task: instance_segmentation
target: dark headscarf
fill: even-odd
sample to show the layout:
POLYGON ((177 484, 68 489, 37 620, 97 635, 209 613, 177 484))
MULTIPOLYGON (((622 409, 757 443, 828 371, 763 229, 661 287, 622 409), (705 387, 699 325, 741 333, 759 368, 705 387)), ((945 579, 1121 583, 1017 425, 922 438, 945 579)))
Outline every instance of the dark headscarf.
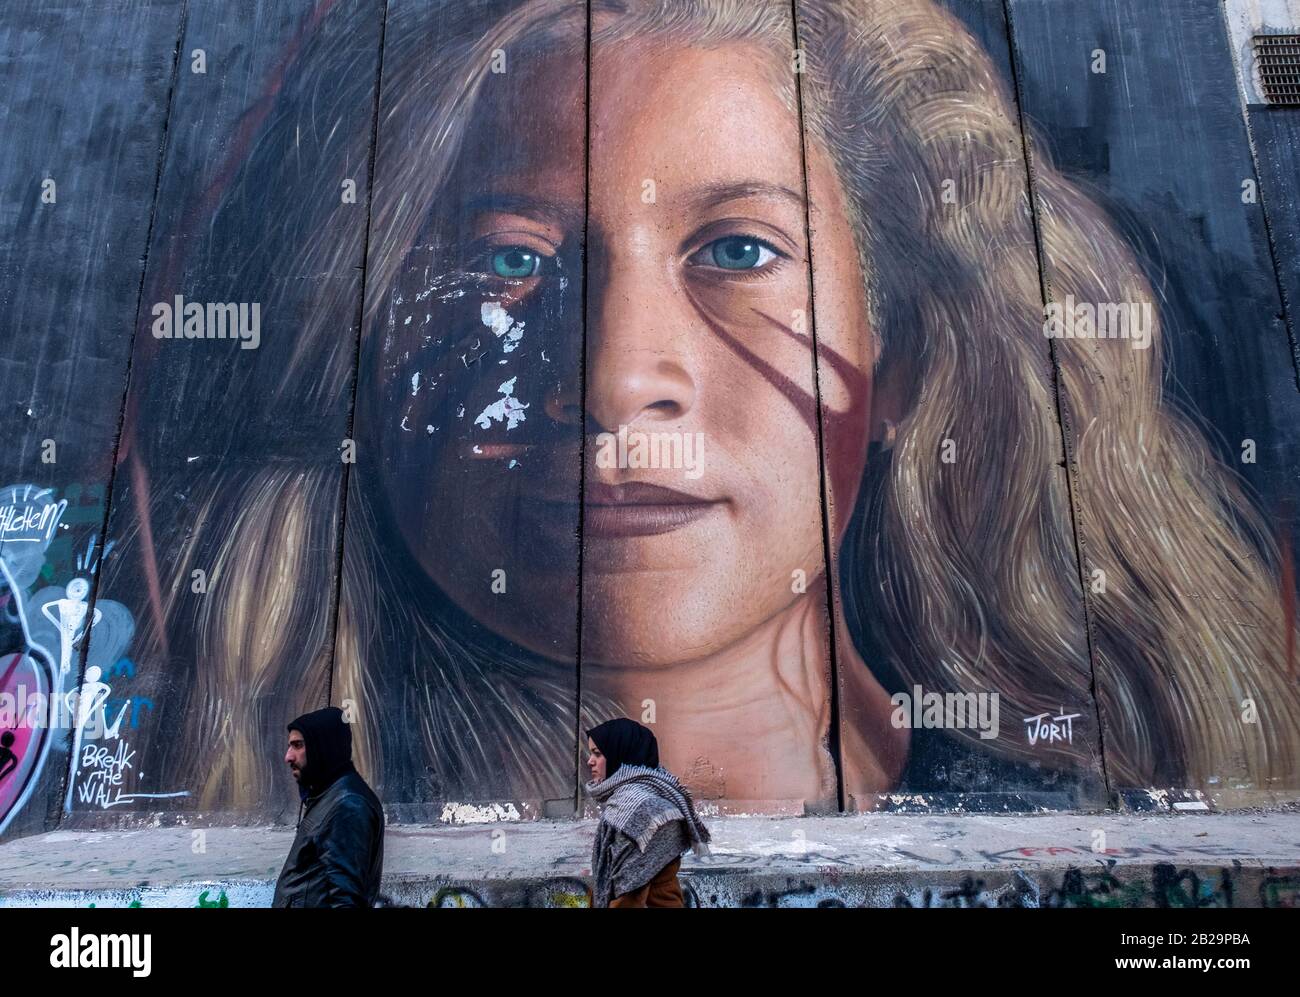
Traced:
POLYGON ((646 727, 628 718, 618 718, 603 723, 587 731, 588 735, 606 758, 606 779, 615 774, 623 764, 659 768, 659 758, 657 742, 654 734, 646 727))
POLYGON ((302 735, 306 748, 307 762, 300 775, 299 790, 303 799, 318 795, 343 775, 353 770, 351 758, 352 742, 350 726, 344 722, 342 710, 337 707, 328 707, 298 717, 287 726, 290 731, 297 731, 302 735))

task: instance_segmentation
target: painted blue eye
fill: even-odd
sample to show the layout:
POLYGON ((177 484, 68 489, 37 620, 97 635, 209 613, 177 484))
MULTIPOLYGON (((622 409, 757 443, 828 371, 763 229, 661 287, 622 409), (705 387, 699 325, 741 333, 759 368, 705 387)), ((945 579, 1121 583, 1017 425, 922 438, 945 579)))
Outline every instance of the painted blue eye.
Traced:
POLYGON ((775 253, 764 243, 751 237, 739 236, 729 236, 714 241, 707 248, 709 257, 715 265, 723 269, 732 271, 751 270, 766 264, 775 257, 775 253))
POLYGON ((493 252, 491 260, 492 268, 497 277, 511 279, 523 279, 535 276, 539 271, 542 257, 537 253, 522 247, 506 247, 493 252))

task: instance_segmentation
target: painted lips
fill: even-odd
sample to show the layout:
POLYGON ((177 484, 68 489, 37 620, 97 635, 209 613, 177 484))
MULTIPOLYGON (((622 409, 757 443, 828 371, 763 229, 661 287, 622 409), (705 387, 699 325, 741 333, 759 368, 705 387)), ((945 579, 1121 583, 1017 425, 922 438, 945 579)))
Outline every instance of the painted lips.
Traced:
MULTIPOLYGON (((588 482, 585 491, 583 533, 586 538, 609 539, 663 534, 682 528, 718 510, 725 504, 725 500, 706 499, 665 487, 642 482, 631 482, 619 485, 588 482)), ((577 502, 565 497, 552 496, 544 497, 532 511, 535 518, 540 514, 542 527, 562 526, 571 531, 577 526, 577 502)), ((510 458, 521 458, 535 447, 526 444, 485 443, 464 447, 464 457, 485 461, 498 461, 510 458)))
POLYGON ((654 535, 671 532, 691 524, 722 507, 722 501, 704 499, 660 486, 637 482, 622 485, 592 484, 587 485, 583 528, 584 537, 617 538, 654 535))
MULTIPOLYGON (((686 527, 720 509, 726 501, 700 498, 668 488, 639 482, 616 485, 589 482, 586 487, 582 527, 584 539, 615 539, 664 534, 686 527)), ((539 503, 537 509, 542 510, 546 526, 562 525, 569 531, 575 530, 578 522, 577 503, 573 500, 549 498, 539 503)))

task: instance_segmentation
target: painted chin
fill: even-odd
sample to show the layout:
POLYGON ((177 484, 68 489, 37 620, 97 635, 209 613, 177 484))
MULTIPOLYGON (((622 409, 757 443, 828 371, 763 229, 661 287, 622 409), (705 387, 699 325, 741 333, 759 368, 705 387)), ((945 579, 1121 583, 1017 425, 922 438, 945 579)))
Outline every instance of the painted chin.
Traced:
POLYGON ((612 608, 616 605, 627 611, 663 596, 655 582, 653 589, 643 589, 628 576, 686 572, 682 577, 705 578, 715 569, 719 561, 727 561, 739 545, 730 502, 721 502, 687 508, 618 510, 613 512, 588 507, 585 515, 583 573, 592 590, 612 608))

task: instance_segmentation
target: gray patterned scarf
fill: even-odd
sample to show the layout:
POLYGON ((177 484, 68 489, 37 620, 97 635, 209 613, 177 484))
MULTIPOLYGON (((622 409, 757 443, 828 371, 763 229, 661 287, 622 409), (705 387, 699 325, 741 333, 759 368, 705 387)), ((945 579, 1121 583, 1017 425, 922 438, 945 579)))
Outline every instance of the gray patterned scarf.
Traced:
POLYGON ((587 793, 602 807, 601 820, 632 838, 643 853, 657 829, 672 821, 682 820, 695 855, 708 855, 709 832, 695 812, 689 793, 670 772, 664 769, 624 764, 610 777, 600 782, 586 783, 587 793))

